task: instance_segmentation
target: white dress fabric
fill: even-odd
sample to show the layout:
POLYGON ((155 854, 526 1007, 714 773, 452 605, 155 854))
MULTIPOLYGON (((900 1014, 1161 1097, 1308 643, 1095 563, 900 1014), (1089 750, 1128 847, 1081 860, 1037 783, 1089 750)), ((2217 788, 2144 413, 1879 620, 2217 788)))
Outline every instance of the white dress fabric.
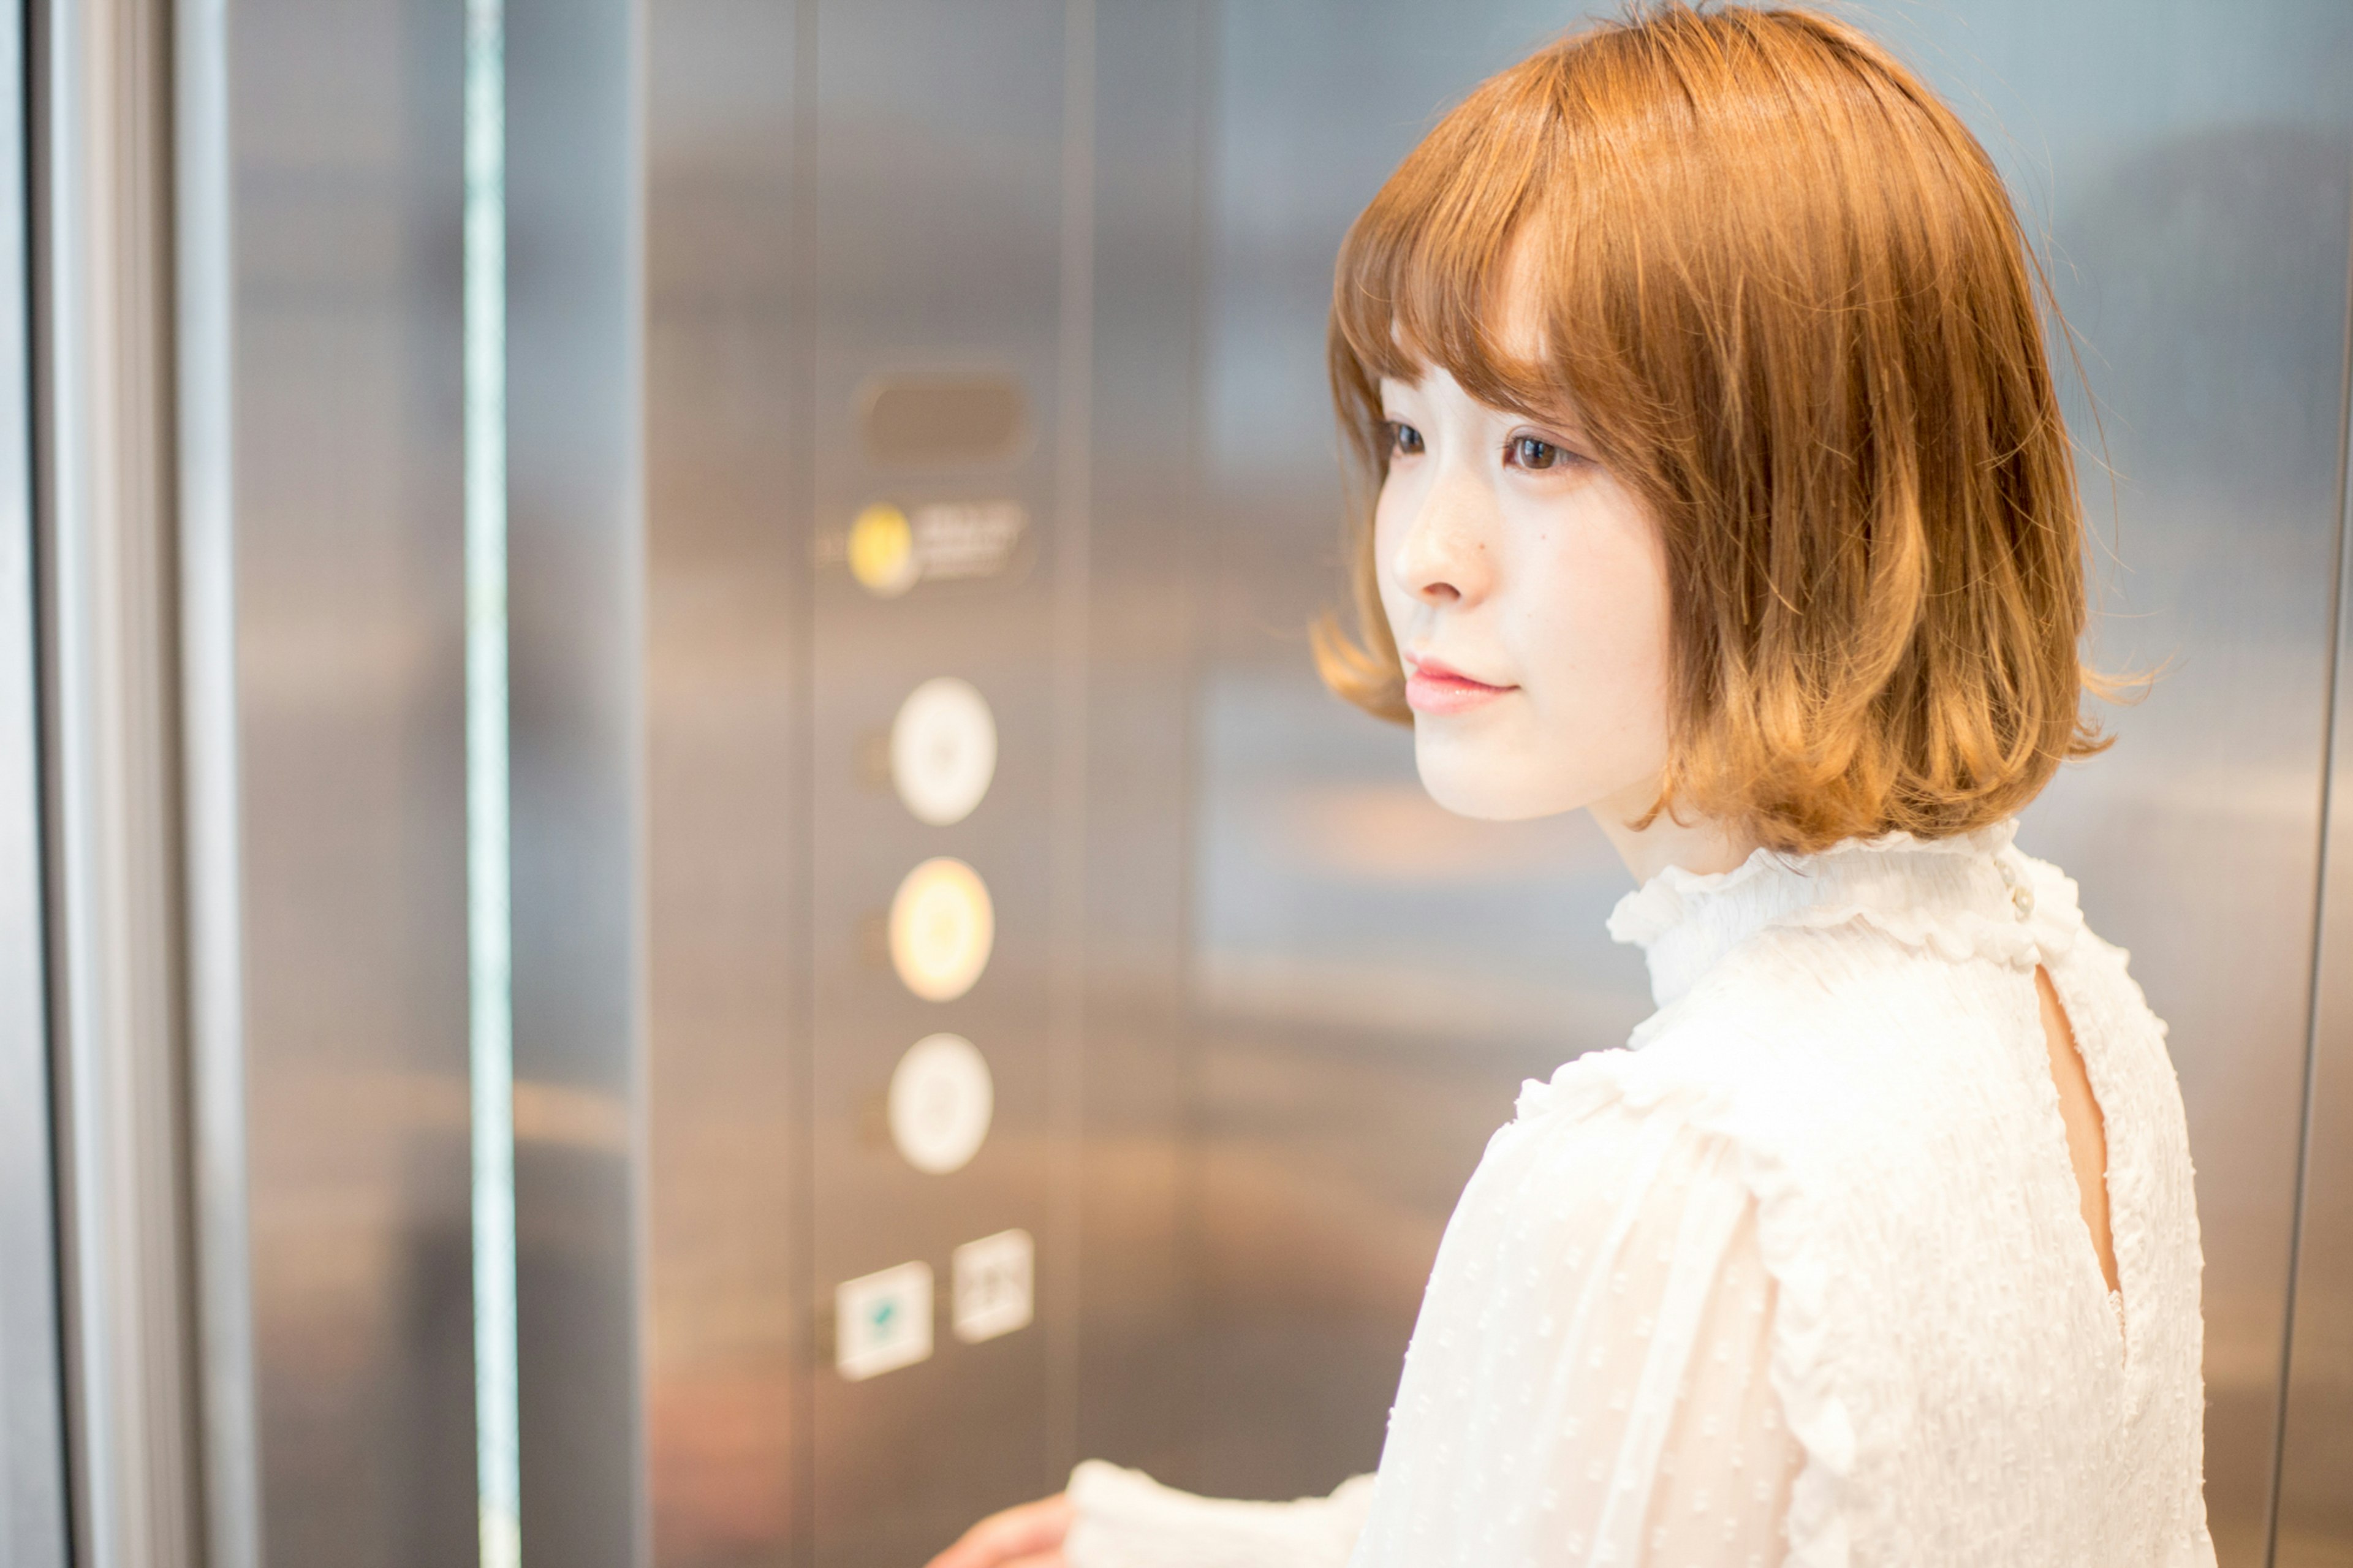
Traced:
POLYGON ((1668 870, 1619 904, 1609 931, 1645 950, 1659 1009, 1621 1049, 1586 1054, 1522 1090, 1514 1120, 1493 1136, 1447 1228, 1408 1355, 1377 1475, 1293 1505, 1201 1500, 1095 1461, 1074 1473, 1071 1568, 2211 1568, 2203 1499, 2199 1240, 2183 1112, 2162 1033, 2118 951, 2084 929, 2071 880, 2012 847, 2010 824, 1957 839, 1851 841, 1810 858, 1759 853, 1721 876, 1668 870), (2105 1123, 2110 1229, 2121 1290, 2111 1296, 2082 1215, 2033 980, 2045 968, 2069 1019, 2105 1123))

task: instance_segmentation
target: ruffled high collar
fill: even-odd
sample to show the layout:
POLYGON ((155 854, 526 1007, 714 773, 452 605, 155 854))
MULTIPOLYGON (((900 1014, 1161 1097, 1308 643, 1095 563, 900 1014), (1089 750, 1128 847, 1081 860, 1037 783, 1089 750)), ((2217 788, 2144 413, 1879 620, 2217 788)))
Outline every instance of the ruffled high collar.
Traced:
POLYGON ((1670 867, 1620 900, 1608 921, 1611 938, 1644 949, 1655 1000, 1663 1008, 1683 996, 1718 959, 1746 939, 1770 927, 1867 924, 1908 945, 1931 949, 1952 960, 1983 956, 2023 969, 2064 952, 2082 924, 2072 880, 2014 849, 2015 820, 1948 839, 1923 840, 1905 833, 1842 841, 1818 854, 1796 856, 1758 849, 1734 870, 1706 876, 1670 867))

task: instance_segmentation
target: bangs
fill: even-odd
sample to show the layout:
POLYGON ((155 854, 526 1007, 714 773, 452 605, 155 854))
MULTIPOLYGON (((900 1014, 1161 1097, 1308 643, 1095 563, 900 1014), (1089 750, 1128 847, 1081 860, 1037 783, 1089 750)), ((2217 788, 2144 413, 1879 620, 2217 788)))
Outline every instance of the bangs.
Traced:
POLYGON ((1419 380, 1430 366, 1443 368, 1472 395, 1489 405, 1543 416, 1560 413, 1566 403, 1557 326, 1531 293, 1514 292, 1514 279, 1561 277, 1572 259, 1558 253, 1572 225, 1545 220, 1564 202, 1562 185, 1571 168, 1570 139, 1550 82, 1507 76, 1488 82, 1416 149, 1350 230, 1337 261, 1331 326, 1335 392, 1354 439, 1378 438, 1380 379, 1419 380), (1542 256, 1516 256, 1515 247, 1544 245, 1542 256))

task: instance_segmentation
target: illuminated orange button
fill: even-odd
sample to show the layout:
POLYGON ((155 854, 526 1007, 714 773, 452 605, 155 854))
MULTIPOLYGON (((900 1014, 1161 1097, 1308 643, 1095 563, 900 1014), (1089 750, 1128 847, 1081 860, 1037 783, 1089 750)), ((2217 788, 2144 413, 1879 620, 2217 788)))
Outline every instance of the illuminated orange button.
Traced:
POLYGON ((986 887, 976 871, 961 860, 945 857, 926 860, 907 874, 892 900, 889 924, 889 947, 894 969, 910 991, 928 1000, 947 1001, 966 994, 984 971, 993 950, 993 908, 986 887))

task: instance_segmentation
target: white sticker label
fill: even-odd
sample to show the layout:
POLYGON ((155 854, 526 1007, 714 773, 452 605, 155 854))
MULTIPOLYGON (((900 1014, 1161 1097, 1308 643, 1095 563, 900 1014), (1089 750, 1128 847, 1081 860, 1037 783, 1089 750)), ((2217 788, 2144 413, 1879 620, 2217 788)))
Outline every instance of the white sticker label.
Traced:
POLYGON ((895 789, 910 812, 923 823, 944 826, 961 821, 980 804, 992 783, 998 741, 988 703, 974 687, 961 679, 944 676, 920 684, 900 706, 891 733, 891 768, 895 789))
POLYGON ((1033 1320, 1034 1243, 1029 1232, 1013 1228, 957 1247, 953 1255, 953 1326, 956 1338, 970 1344, 1018 1331, 1033 1320))
POLYGON ((889 920, 889 947, 895 972, 911 991, 928 1001, 949 1001, 965 994, 987 967, 993 944, 993 907, 985 885, 976 871, 962 860, 943 857, 923 862, 907 874, 893 899, 889 920))
POLYGON ((888 1101, 888 1121, 895 1146, 911 1165, 927 1173, 943 1174, 961 1169, 976 1155, 987 1135, 993 1116, 993 1079, 984 1057, 968 1040, 953 1034, 934 1034, 916 1043, 902 1056, 892 1078, 888 1101))
POLYGON ((925 1360, 933 1353, 933 1276, 929 1265, 917 1260, 839 1283, 836 1294, 836 1367, 842 1377, 855 1382, 925 1360))

